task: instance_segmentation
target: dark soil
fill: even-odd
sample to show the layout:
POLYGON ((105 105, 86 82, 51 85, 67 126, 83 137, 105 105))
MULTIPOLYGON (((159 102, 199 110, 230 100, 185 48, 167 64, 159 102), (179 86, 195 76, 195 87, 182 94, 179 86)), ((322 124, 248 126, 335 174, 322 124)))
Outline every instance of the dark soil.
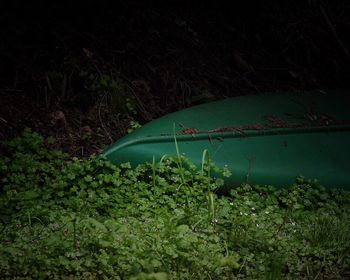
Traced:
POLYGON ((82 2, 73 0, 55 4, 48 0, 46 4, 15 1, 0 13, 0 139, 9 139, 19 134, 26 126, 45 135, 54 135, 58 140, 57 146, 75 155, 86 156, 99 151, 125 134, 132 120, 143 124, 163 115, 193 105, 224 98, 270 91, 300 91, 333 88, 349 88, 350 42, 350 2, 345 0, 333 1, 242 1, 229 4, 223 1, 86 1, 82 2))

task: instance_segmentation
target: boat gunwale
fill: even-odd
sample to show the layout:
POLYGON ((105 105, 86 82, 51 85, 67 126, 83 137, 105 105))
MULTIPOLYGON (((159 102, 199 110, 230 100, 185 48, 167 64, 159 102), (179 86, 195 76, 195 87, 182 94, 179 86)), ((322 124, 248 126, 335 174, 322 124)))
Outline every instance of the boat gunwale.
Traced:
POLYGON ((192 134, 174 133, 176 134, 163 134, 146 136, 128 140, 120 144, 117 142, 113 145, 107 148, 103 154, 107 156, 112 153, 123 148, 136 145, 139 143, 155 143, 174 142, 175 138, 178 142, 182 142, 202 140, 207 140, 211 143, 214 139, 222 142, 226 139, 239 138, 246 138, 262 136, 287 135, 290 134, 315 133, 322 133, 350 131, 350 124, 341 125, 318 126, 298 127, 278 128, 256 129, 236 130, 220 132, 204 131, 198 131, 192 134))

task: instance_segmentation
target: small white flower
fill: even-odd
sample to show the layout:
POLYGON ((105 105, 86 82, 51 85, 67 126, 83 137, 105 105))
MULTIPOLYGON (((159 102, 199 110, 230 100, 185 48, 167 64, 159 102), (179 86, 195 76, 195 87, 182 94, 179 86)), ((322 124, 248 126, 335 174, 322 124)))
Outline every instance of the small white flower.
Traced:
POLYGON ((228 203, 232 206, 235 204, 232 202, 228 203))
POLYGON ((256 214, 254 213, 252 213, 252 216, 256 216, 256 214))
POLYGON ((255 211, 255 208, 253 207, 250 209, 253 211, 255 211))
POLYGON ((269 214, 269 212, 267 211, 265 211, 265 214, 269 214))

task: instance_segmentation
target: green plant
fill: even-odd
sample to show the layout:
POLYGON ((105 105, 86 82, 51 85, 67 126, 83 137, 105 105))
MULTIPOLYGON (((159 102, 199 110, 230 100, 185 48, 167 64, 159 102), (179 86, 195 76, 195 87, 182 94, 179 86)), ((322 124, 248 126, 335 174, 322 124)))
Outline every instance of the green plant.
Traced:
POLYGON ((141 127, 140 123, 139 122, 135 120, 131 120, 130 123, 130 128, 126 131, 129 133, 130 133, 137 129, 141 127))
POLYGON ((133 168, 127 163, 117 166, 100 157, 87 160, 71 159, 65 154, 47 148, 52 139, 45 139, 27 129, 21 137, 2 143, 5 152, 0 161, 1 194, 0 199, 0 273, 3 279, 45 279, 49 278, 106 279, 283 279, 345 278, 349 272, 350 226, 348 222, 350 214, 350 193, 343 191, 327 191, 316 182, 300 179, 290 188, 279 190, 269 186, 264 187, 245 184, 232 190, 229 196, 218 196, 215 191, 222 184, 208 175, 210 170, 220 171, 211 162, 207 152, 203 152, 202 166, 199 171, 189 160, 178 153, 176 157, 165 156, 158 162, 146 163, 133 168))
POLYGON ((133 91, 124 80, 121 79, 117 73, 102 73, 92 61, 89 61, 95 66, 90 69, 85 71, 81 71, 80 75, 86 85, 86 87, 93 97, 94 105, 90 113, 100 120, 101 125, 107 135, 108 133, 105 123, 113 123, 119 127, 122 122, 128 133, 129 133, 138 128, 141 127, 137 119, 137 100, 133 91))

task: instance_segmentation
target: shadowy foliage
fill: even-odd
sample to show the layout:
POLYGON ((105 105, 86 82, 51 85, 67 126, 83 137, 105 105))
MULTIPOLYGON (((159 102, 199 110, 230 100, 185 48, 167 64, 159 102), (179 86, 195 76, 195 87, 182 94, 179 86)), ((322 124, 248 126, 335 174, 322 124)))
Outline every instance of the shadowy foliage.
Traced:
POLYGON ((27 126, 58 139, 57 146, 62 147, 74 155, 87 156, 98 151, 102 146, 118 139, 130 129, 165 114, 196 104, 233 96, 280 90, 295 91, 330 88, 349 88, 348 74, 349 70, 349 1, 344 0, 336 1, 256 1, 144 1, 134 0, 130 1, 67 1, 58 3, 25 3, 14 1, 10 3, 14 7, 3 10, 0 16, 2 42, 0 46, 0 101, 2 108, 0 115, 0 138, 9 139, 17 135, 27 126))

